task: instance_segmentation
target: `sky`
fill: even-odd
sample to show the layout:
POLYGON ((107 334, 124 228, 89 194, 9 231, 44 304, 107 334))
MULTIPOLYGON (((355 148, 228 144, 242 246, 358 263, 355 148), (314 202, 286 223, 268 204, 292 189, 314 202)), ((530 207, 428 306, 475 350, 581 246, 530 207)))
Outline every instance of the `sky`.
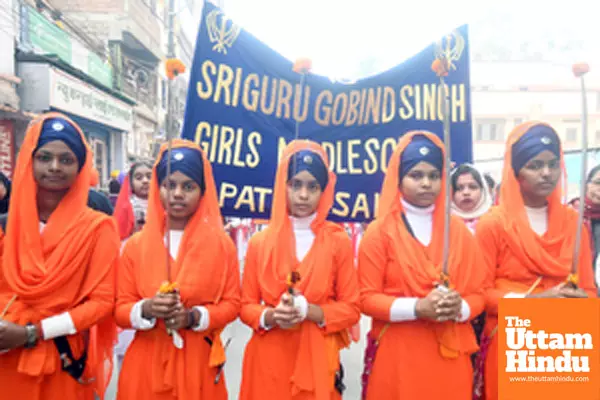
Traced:
MULTIPOLYGON (((361 78, 361 63, 371 63, 376 72, 381 72, 402 62, 455 28, 467 22, 470 26, 470 39, 473 46, 491 39, 518 44, 518 40, 544 42, 547 32, 552 32, 560 38, 564 35, 569 37, 586 38, 586 51, 572 53, 568 59, 560 59, 556 61, 569 67, 573 62, 586 61, 600 69, 600 48, 600 37, 596 29, 600 3, 596 0, 562 0, 553 2, 546 0, 505 0, 501 2, 488 0, 419 0, 411 2, 396 0, 223 0, 225 11, 235 22, 292 61, 299 57, 310 57, 313 62, 313 72, 333 78, 361 78), (493 28, 488 27, 490 19, 495 19, 493 28), (504 15, 511 18, 504 23, 504 15)), ((199 15, 203 0, 177 0, 182 24, 191 38, 196 36, 199 16, 190 15, 186 6, 191 4, 199 15)))
MULTIPOLYGON (((356 77, 360 62, 370 58, 375 60, 378 69, 383 70, 394 66, 413 55, 448 32, 465 23, 477 25, 483 23, 495 12, 510 13, 520 25, 512 27, 509 23, 496 33, 500 37, 516 30, 524 38, 538 38, 542 31, 567 28, 575 34, 587 36, 600 55, 600 36, 596 32, 599 3, 593 0, 546 1, 536 0, 506 0, 501 2, 486 0, 456 0, 452 1, 424 0, 409 2, 398 0, 370 0, 366 1, 344 0, 225 0, 225 12, 245 29, 291 60, 304 56, 312 58, 314 73, 335 77, 356 77)), ((591 57, 594 54, 581 54, 580 58, 591 57)), ((569 63, 576 60, 564 60, 569 63)))

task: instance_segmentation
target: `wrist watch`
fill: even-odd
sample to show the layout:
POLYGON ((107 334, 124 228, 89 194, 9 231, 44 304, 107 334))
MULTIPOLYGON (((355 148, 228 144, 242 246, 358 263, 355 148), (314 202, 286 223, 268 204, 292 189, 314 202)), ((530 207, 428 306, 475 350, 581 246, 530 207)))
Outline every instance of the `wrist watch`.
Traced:
POLYGON ((28 349, 32 348, 36 346, 39 338, 38 337, 38 331, 34 324, 29 323, 25 326, 27 337, 27 339, 24 348, 28 349))

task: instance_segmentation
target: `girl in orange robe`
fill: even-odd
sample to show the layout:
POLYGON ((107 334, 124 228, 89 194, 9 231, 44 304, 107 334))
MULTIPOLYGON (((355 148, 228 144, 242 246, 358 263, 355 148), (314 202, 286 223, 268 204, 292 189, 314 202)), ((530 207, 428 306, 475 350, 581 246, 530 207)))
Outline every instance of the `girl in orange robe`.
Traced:
MULTIPOLYGON (((576 233, 577 213, 568 206, 561 203, 562 191, 561 177, 565 170, 560 140, 555 131, 548 125, 536 122, 529 122, 516 127, 507 141, 499 206, 480 219, 476 233, 488 272, 488 289, 485 295, 488 318, 484 329, 485 347, 482 343, 482 352, 485 356, 485 398, 489 400, 498 399, 498 346, 496 333, 499 300, 504 297, 565 297, 574 298, 595 296, 596 290, 594 286, 590 244, 587 229, 583 232, 579 265, 580 290, 563 287, 570 272, 576 233)), ((475 385, 476 395, 482 396, 481 386, 475 385)))
POLYGON ((476 339, 468 321, 482 312, 484 303, 482 289, 485 271, 481 266, 477 255, 475 238, 459 218, 452 216, 450 221, 449 273, 450 289, 437 287, 441 279, 444 223, 445 179, 442 174, 444 159, 444 145, 433 133, 417 131, 408 133, 402 137, 390 160, 383 185, 377 218, 369 227, 359 249, 359 280, 362 312, 373 317, 372 329, 369 334, 363 378, 363 397, 369 400, 390 399, 415 400, 441 398, 463 400, 470 398, 472 390, 472 367, 470 355, 478 349, 476 339))
POLYGON ((87 207, 88 193, 93 176, 93 155, 79 127, 65 116, 50 112, 33 121, 29 127, 17 160, 6 234, 3 240, 2 268, 0 272, 0 310, 6 310, 0 317, 0 385, 3 398, 35 400, 92 400, 95 393, 102 398, 110 377, 116 328, 111 317, 114 305, 115 287, 115 273, 119 250, 118 232, 111 218, 87 207), (70 375, 65 369, 53 339, 67 342, 72 354, 71 361, 82 361, 85 368, 82 376, 70 375), (85 351, 88 359, 82 360, 85 351))
POLYGON ((255 331, 245 348, 240 400, 327 400, 339 398, 341 392, 339 350, 349 345, 348 329, 359 320, 358 299, 358 288, 350 239, 340 225, 325 220, 332 206, 336 177, 328 171, 327 157, 321 146, 311 141, 293 141, 286 147, 275 177, 273 208, 269 226, 250 240, 243 276, 241 320, 255 331), (292 290, 287 280, 292 272, 298 272, 300 280, 292 290))
POLYGON ((153 170, 146 223, 140 232, 130 238, 124 248, 118 278, 118 294, 116 312, 117 323, 123 328, 136 329, 135 337, 124 357, 118 386, 118 399, 130 399, 227 400, 227 392, 222 371, 225 355, 220 336, 221 330, 238 316, 240 301, 239 274, 236 249, 231 240, 224 232, 210 163, 199 147, 190 141, 173 140, 171 159, 171 175, 167 176, 167 153, 164 145, 153 170), (170 202, 170 268, 167 264, 165 205, 170 202), (171 280, 179 286, 175 293, 159 294, 162 283, 171 280), (171 189, 168 198, 167 184, 171 189))

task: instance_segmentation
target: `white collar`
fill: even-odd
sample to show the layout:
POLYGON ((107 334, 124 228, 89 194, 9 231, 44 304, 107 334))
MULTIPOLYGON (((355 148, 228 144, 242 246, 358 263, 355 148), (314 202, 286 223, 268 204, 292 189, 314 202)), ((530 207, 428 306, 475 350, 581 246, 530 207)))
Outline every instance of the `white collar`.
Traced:
POLYGON ((425 216, 430 215, 433 213, 435 206, 434 204, 428 207, 423 208, 421 207, 417 207, 407 202, 402 198, 401 201, 402 207, 403 205, 404 210, 412 214, 422 215, 425 216))
POLYGON ((290 220, 292 223, 294 230, 305 230, 310 229, 312 223, 316 218, 316 213, 313 213, 313 214, 307 217, 300 218, 294 217, 290 215, 290 220))
POLYGON ((532 207, 525 206, 525 209, 528 214, 539 215, 547 215, 548 208, 547 204, 546 206, 534 208, 532 207))

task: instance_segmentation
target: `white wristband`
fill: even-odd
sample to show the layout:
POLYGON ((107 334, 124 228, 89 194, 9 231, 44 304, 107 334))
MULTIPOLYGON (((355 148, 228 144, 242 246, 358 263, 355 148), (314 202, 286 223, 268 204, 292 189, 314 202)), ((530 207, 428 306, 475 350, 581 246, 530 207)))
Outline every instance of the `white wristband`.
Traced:
POLYGON ((302 320, 305 320, 307 316, 308 310, 308 303, 306 298, 302 295, 298 295, 294 296, 294 307, 297 308, 300 313, 302 320))
POLYGON ((461 310, 459 318, 456 320, 459 322, 465 322, 469 320, 471 313, 470 306, 463 298, 461 306, 461 310))
POLYGON ((390 308, 390 322, 398 322, 413 321, 417 319, 416 312, 416 305, 419 298, 413 297, 401 297, 395 299, 390 308))
POLYGON ((269 309, 265 309, 261 314, 260 321, 260 328, 261 328, 266 331, 268 331, 272 329, 274 327, 266 325, 266 314, 268 310, 269 309))
POLYGON ((506 298, 525 298, 526 296, 526 294, 524 293, 509 292, 503 297, 506 298))
POLYGON ((210 316, 209 312, 207 308, 203 306, 196 306, 192 309, 198 311, 200 315, 200 319, 199 324, 191 328, 195 332, 199 332, 207 330, 209 326, 210 322, 210 316))
POLYGON ((146 299, 137 302, 132 308, 130 315, 130 321, 133 328, 137 330, 149 330, 154 328, 156 324, 156 320, 157 319, 153 318, 149 320, 143 317, 143 305, 146 299))
POLYGON ((64 313, 51 317, 45 319, 41 321, 41 326, 44 340, 48 340, 63 336, 73 335, 77 332, 73 322, 72 318, 68 312, 64 312, 64 313))

